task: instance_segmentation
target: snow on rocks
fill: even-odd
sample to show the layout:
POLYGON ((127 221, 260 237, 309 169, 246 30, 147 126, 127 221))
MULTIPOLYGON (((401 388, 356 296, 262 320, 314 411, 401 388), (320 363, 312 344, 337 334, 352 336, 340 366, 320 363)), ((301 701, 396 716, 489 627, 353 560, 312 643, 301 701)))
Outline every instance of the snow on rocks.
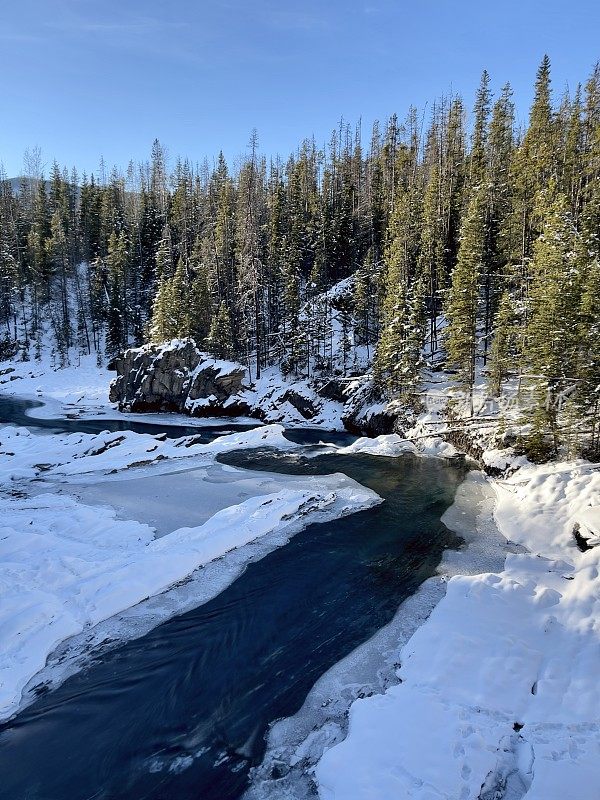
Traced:
POLYGON ((350 445, 342 447, 337 447, 333 445, 327 445, 324 453, 339 454, 362 454, 385 457, 397 457, 409 453, 415 455, 444 458, 452 458, 458 455, 459 451, 452 445, 437 437, 428 437, 424 439, 415 441, 403 437, 398 434, 382 434, 375 437, 360 437, 350 445))
POLYGON ((234 411, 231 405, 232 398, 237 397, 245 387, 248 374, 244 366, 236 362, 215 359, 198 349, 192 339, 174 340, 160 345, 148 344, 138 348, 129 349, 114 359, 111 365, 117 371, 117 376, 111 384, 109 399, 119 404, 119 409, 137 412, 152 411, 176 411, 198 416, 225 415, 237 413, 247 414, 251 408, 239 400, 234 411), (227 409, 222 405, 227 402, 227 409))
POLYGON ((493 483, 499 496, 495 516, 505 537, 526 546, 532 552, 508 554, 503 571, 450 578, 445 596, 400 652, 399 683, 380 695, 358 700, 351 707, 348 738, 325 753, 315 772, 322 800, 386 800, 391 797, 410 797, 420 800, 507 797, 534 800, 595 800, 600 794, 600 633, 599 548, 579 552, 573 534, 574 523, 597 525, 600 496, 600 472, 587 462, 539 466, 525 465, 505 481, 493 483))
POLYGON ((350 445, 334 450, 338 454, 365 454, 377 456, 392 457, 396 457, 405 453, 411 453, 415 454, 418 452, 416 446, 411 442, 396 434, 383 434, 375 438, 363 437, 358 439, 350 445))
POLYGON ((600 506, 596 506, 583 509, 575 515, 574 522, 576 527, 576 531, 584 541, 588 547, 595 547, 600 545, 600 506))

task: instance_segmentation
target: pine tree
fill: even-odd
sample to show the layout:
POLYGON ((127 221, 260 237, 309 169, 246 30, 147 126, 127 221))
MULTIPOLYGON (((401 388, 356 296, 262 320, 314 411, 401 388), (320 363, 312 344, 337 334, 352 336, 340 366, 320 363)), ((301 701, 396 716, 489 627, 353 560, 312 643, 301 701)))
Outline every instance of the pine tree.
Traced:
POLYGON ((400 189, 389 225, 389 240, 385 254, 386 276, 386 290, 382 306, 381 332, 374 360, 374 374, 377 387, 390 396, 407 393, 415 389, 421 363, 421 349, 424 338, 424 303, 425 283, 422 276, 415 280, 419 243, 418 233, 419 207, 415 191, 400 189))
POLYGON ((215 358, 230 359, 234 357, 233 341, 233 337, 229 312, 224 301, 222 301, 218 311, 212 321, 209 334, 206 340, 206 345, 208 350, 215 358))
POLYGON ((491 94, 489 86, 490 82, 490 77, 486 69, 484 70, 476 98, 474 112, 474 122, 471 151, 469 158, 469 182, 472 187, 479 187, 486 175, 487 169, 487 154, 488 126, 490 111, 491 94))
POLYGON ((14 315, 14 306, 18 291, 18 266, 7 235, 9 229, 4 220, 4 216, 0 211, 0 324, 3 330, 10 334, 11 323, 14 315))
POLYGON ((571 103, 567 94, 564 100, 563 105, 559 113, 562 131, 562 154, 560 168, 559 189, 568 199, 573 219, 577 222, 581 209, 581 200, 583 185, 583 137, 584 133, 582 116, 581 87, 578 87, 574 98, 571 103))
POLYGON ((108 285, 107 292, 109 300, 108 313, 108 326, 106 344, 106 355, 111 358, 118 354, 127 344, 126 310, 125 293, 126 275, 128 259, 128 246, 125 232, 123 231, 119 234, 111 233, 109 240, 107 261, 108 269, 107 281, 108 285))
POLYGON ((475 380, 475 364, 477 352, 477 328, 479 299, 478 294, 479 277, 483 266, 485 245, 485 195, 480 189, 471 197, 462 228, 457 263, 452 276, 452 282, 446 312, 449 322, 446 341, 449 362, 457 367, 456 379, 460 388, 468 395, 471 417, 473 412, 473 388, 475 380))
POLYGON ((169 291, 170 305, 169 309, 171 337, 182 338, 191 337, 193 330, 192 308, 190 302, 190 283, 188 279, 188 270, 184 259, 180 256, 175 272, 170 280, 170 287, 169 291))
POLYGON ((153 302, 151 319, 149 327, 149 335, 152 342, 162 343, 168 341, 173 337, 172 319, 170 310, 171 306, 171 281, 167 278, 161 278, 158 284, 158 288, 153 302))
POLYGON ((516 319, 513 300, 507 290, 502 294, 495 322, 495 329, 491 352, 491 366, 489 376, 489 386, 492 396, 497 397, 501 396, 502 384, 514 366, 517 354, 516 349, 516 337, 515 333, 516 319))
POLYGON ((71 324, 67 282, 69 271, 69 258, 67 233, 60 209, 56 208, 52 215, 50 226, 50 236, 45 242, 48 259, 59 279, 58 288, 58 296, 56 302, 58 313, 52 317, 57 349, 60 359, 60 364, 65 365, 68 361, 68 352, 72 342, 72 328, 71 324))
POLYGON ((197 343, 201 344, 209 334, 212 311, 212 305, 208 279, 208 270, 202 258, 202 243, 198 237, 192 254, 191 265, 192 276, 189 301, 190 325, 190 334, 197 343))
POLYGON ((557 173, 556 144, 556 133, 551 95, 550 66, 549 58, 545 54, 537 72, 534 98, 529 117, 529 125, 520 147, 516 150, 512 171, 512 181, 514 189, 513 257, 516 262, 524 266, 531 253, 532 242, 540 231, 533 218, 535 197, 557 173))
POLYGON ((171 232, 169 227, 166 225, 162 232, 162 236, 157 249, 155 257, 155 271, 157 280, 159 281, 164 278, 171 278, 173 274, 173 249, 172 245, 171 232))
POLYGON ((536 216, 542 232, 535 242, 531 267, 530 305, 526 333, 524 357, 530 371, 535 377, 535 398, 534 431, 529 447, 538 450, 546 433, 552 436, 552 452, 556 451, 559 442, 558 419, 561 398, 576 378, 578 351, 578 320, 581 298, 581 269, 577 253, 579 248, 578 236, 566 196, 559 193, 553 198, 552 188, 537 195, 536 216))
POLYGON ((591 428, 588 456, 597 457, 600 453, 600 309, 599 305, 600 291, 600 261, 595 257, 587 267, 587 273, 583 282, 578 331, 578 374, 580 383, 577 389, 576 401, 580 418, 590 420, 591 428))
POLYGON ((487 143, 487 170, 485 176, 487 197, 486 220, 486 242, 482 280, 484 300, 484 342, 483 363, 487 364, 487 356, 495 318, 503 293, 507 290, 511 295, 511 301, 520 290, 519 275, 515 270, 510 271, 517 284, 508 280, 509 271, 507 267, 510 258, 511 234, 512 192, 510 173, 514 143, 514 110, 510 85, 506 84, 493 108, 487 143))
POLYGON ((440 193, 439 167, 435 163, 430 171, 424 194, 419 253, 419 271, 427 281, 429 301, 429 342, 430 356, 434 355, 438 348, 437 325, 437 318, 441 305, 439 277, 443 271, 444 255, 444 241, 441 223, 441 212, 439 203, 440 193))

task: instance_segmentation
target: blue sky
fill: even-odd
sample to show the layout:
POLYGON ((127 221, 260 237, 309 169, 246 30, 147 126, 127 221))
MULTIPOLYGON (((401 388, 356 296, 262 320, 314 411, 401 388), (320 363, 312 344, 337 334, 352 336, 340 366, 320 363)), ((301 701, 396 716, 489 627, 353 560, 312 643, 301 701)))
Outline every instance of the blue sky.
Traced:
POLYGON ((314 134, 318 143, 324 142, 341 117, 354 124, 361 118, 367 138, 373 121, 397 113, 402 118, 411 103, 421 108, 443 93, 460 92, 470 106, 483 68, 491 73, 494 90, 510 79, 521 118, 526 116, 537 64, 547 51, 553 64, 553 84, 557 93, 586 79, 600 54, 600 3, 589 0, 497 0, 361 0, 144 0, 0 0, 1 101, 0 158, 9 176, 21 173, 24 148, 40 146, 48 169, 53 159, 89 171, 96 170, 101 154, 109 165, 146 159, 155 136, 166 146, 172 159, 180 153, 198 162, 223 150, 229 159, 244 151, 252 128, 257 127, 263 153, 287 155, 303 137, 314 134))

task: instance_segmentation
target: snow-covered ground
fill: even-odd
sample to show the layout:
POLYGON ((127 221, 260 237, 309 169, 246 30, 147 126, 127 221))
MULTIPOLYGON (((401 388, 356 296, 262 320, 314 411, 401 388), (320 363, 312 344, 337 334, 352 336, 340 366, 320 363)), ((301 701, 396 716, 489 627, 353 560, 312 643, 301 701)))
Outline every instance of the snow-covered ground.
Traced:
POLYGON ((251 498, 219 511, 201 526, 180 528, 157 539, 152 528, 136 521, 116 520, 114 510, 79 503, 71 497, 44 493, 31 498, 0 499, 2 522, 0 530, 0 556, 4 567, 0 590, 0 637, 4 646, 0 660, 0 719, 16 711, 24 685, 40 670, 58 643, 176 584, 204 565, 273 531, 282 532, 300 519, 306 524, 353 512, 379 501, 375 494, 341 475, 306 480, 273 493, 251 498))
POLYGON ((428 619, 398 651, 398 683, 383 693, 356 700, 351 707, 347 738, 324 753, 314 772, 322 800, 385 800, 396 797, 436 800, 517 800, 596 800, 600 795, 600 621, 600 547, 580 552, 572 535, 575 523, 596 527, 600 495, 600 470, 585 462, 540 466, 525 465, 506 480, 492 482, 498 496, 495 518, 506 539, 525 546, 530 552, 508 554, 502 570, 451 577, 445 594, 428 619))
POLYGON ((97 366, 95 355, 81 357, 79 362, 63 369, 54 368, 47 349, 43 351, 41 361, 6 361, 0 363, 0 390, 3 396, 15 395, 26 399, 44 401, 43 414, 48 417, 59 416, 85 411, 89 413, 112 410, 108 400, 108 387, 115 374, 97 366))
POLYGON ((153 466, 152 474, 199 466, 204 463, 212 463, 218 454, 233 450, 260 447, 271 447, 288 450, 298 447, 283 436, 283 426, 269 425, 243 432, 221 436, 209 443, 201 443, 195 435, 168 440, 164 435, 139 434, 131 431, 107 432, 96 434, 78 433, 42 436, 28 428, 8 426, 2 428, 0 435, 0 481, 5 482, 36 478, 41 475, 58 480, 71 476, 81 479, 94 474, 106 475, 119 473, 120 478, 137 477, 140 473, 126 470, 153 466))

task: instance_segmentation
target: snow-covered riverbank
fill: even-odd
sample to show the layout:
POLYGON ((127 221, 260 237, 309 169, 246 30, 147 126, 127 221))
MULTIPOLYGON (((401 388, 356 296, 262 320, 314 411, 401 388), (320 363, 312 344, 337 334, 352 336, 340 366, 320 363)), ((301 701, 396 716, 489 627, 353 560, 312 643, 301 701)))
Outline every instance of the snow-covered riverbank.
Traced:
MULTIPOLYGON (((316 795, 315 768, 324 753, 345 739, 348 731, 349 709, 355 700, 383 692, 400 682, 397 673, 401 650, 418 628, 425 623, 432 611, 444 596, 448 578, 456 574, 478 574, 484 571, 502 569, 508 545, 498 530, 493 518, 495 496, 485 475, 476 471, 469 473, 458 489, 454 503, 443 516, 443 521, 463 538, 468 546, 457 550, 446 550, 437 575, 425 581, 416 593, 402 603, 392 621, 323 676, 315 685, 299 712, 293 717, 276 722, 269 733, 267 753, 262 764, 253 771, 251 787, 244 800, 306 800, 316 795)), ((383 451, 389 447, 385 437, 380 437, 383 451)), ((372 449, 377 449, 378 440, 372 440, 372 449)))
POLYGON ((523 467, 506 480, 490 482, 498 496, 494 517, 507 540, 525 546, 529 552, 508 554, 502 569, 471 575, 456 575, 448 581, 446 594, 408 643, 397 648, 397 683, 382 694, 356 700, 351 708, 346 739, 325 752, 314 772, 322 800, 386 800, 391 797, 438 798, 527 798, 531 800, 595 800, 600 794, 600 635, 599 548, 579 551, 572 532, 582 513, 589 526, 600 501, 600 471, 585 462, 523 467))
POLYGON ((66 416, 73 413, 104 414, 113 411, 108 399, 108 390, 113 374, 107 370, 96 365, 95 355, 81 357, 79 363, 60 369, 54 367, 49 353, 44 349, 41 361, 7 361, 0 363, 0 389, 3 395, 19 397, 43 402, 43 408, 35 412, 47 416, 66 416))

